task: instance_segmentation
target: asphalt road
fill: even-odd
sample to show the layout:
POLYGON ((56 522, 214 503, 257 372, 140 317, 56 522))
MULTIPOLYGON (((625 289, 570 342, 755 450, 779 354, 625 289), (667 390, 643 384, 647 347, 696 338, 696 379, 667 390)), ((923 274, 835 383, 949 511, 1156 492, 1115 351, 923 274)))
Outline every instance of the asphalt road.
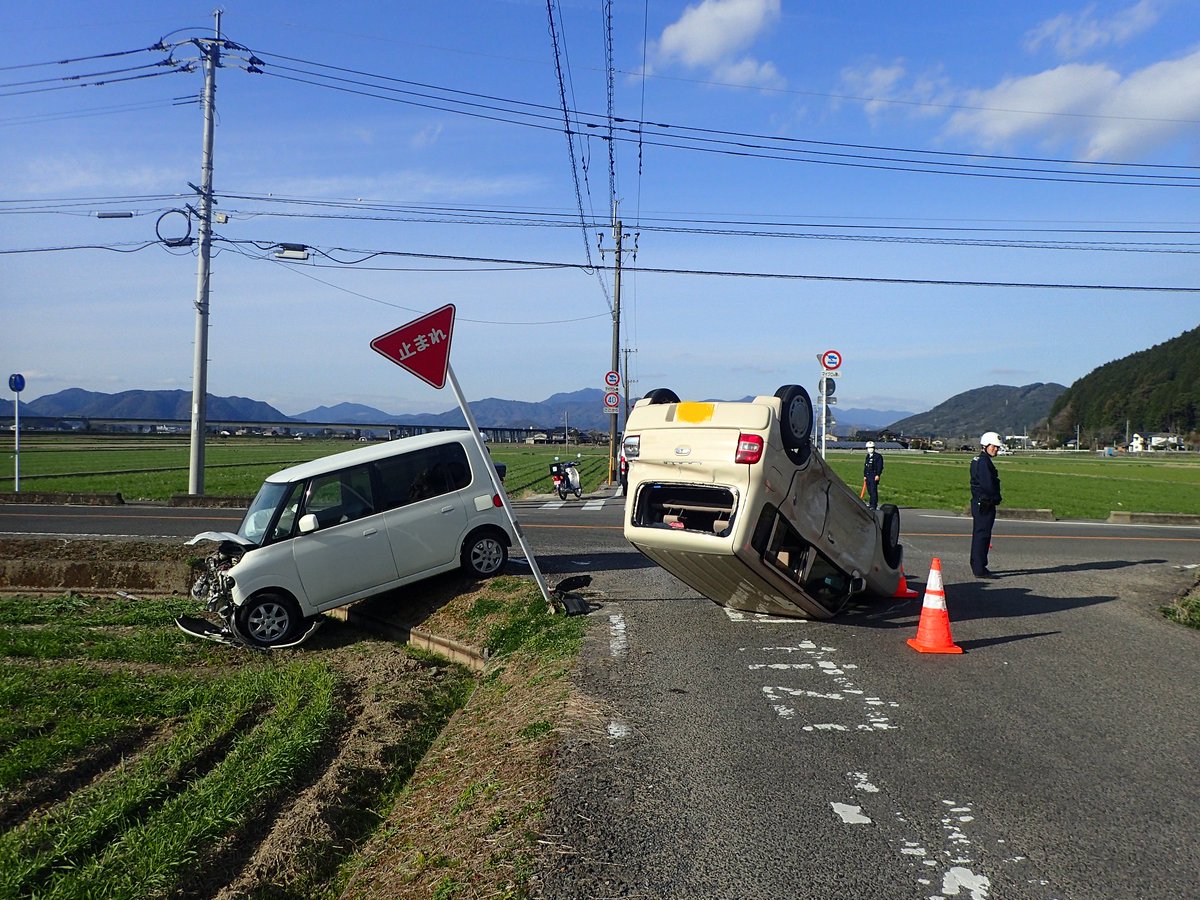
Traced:
MULTIPOLYGON (((921 600, 862 603, 832 622, 775 621, 726 612, 643 559, 622 539, 620 501, 597 497, 590 503, 525 501, 516 510, 542 569, 554 583, 568 577, 594 604, 578 678, 585 723, 558 760, 560 778, 547 825, 556 849, 539 875, 538 893, 544 897, 749 898, 1192 898, 1200 896, 1200 798, 1195 760, 1200 759, 1200 633, 1163 620, 1157 608, 1193 582, 1200 555, 1200 528, 999 520, 991 560, 1000 580, 979 583, 968 574, 969 518, 931 511, 903 511, 906 572, 920 590, 933 557, 941 559, 953 638, 966 652, 958 656, 917 654, 904 641, 915 634, 921 600)), ((190 536, 199 530, 235 528, 238 512, 151 507, 73 508, 0 506, 0 533, 190 536)))

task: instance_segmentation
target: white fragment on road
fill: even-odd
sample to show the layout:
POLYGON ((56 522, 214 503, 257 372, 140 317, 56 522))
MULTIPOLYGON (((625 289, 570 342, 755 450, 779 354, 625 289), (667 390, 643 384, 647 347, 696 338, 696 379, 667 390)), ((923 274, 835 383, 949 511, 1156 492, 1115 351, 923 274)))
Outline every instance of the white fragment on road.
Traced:
POLYGON ((621 612, 609 615, 610 629, 610 652, 613 657, 623 656, 627 651, 628 647, 625 621, 621 612))
POLYGON ((870 818, 862 814, 861 807, 835 802, 831 802, 831 806, 836 814, 841 817, 842 821, 846 824, 871 824, 870 818))
POLYGON ((610 738, 616 740, 628 737, 630 733, 630 729, 626 724, 614 720, 609 722, 607 727, 607 731, 610 738))

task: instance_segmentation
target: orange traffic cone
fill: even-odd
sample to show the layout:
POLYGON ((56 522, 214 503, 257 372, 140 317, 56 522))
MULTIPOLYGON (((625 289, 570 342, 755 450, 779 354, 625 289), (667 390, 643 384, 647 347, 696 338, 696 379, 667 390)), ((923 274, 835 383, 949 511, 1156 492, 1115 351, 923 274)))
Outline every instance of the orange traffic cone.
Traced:
POLYGON ((918 591, 909 588, 903 567, 901 567, 899 580, 896 592, 892 595, 892 599, 915 599, 918 595, 918 591))
POLYGON ((922 609, 916 638, 908 639, 907 643, 916 650, 923 653, 937 653, 954 654, 963 653, 962 648, 953 643, 943 588, 940 558, 933 558, 923 600, 922 609))

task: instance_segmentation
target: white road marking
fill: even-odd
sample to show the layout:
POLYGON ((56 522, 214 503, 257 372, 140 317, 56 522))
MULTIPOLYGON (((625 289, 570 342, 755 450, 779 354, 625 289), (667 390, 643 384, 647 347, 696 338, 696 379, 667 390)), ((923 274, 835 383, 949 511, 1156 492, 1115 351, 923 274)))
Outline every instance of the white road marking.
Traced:
POLYGON ((607 730, 610 739, 617 740, 628 737, 630 733, 630 729, 625 723, 614 720, 608 723, 607 730))
POLYGON ((761 689, 771 708, 783 719, 797 719, 798 709, 804 708, 810 717, 816 715, 817 708, 827 712, 829 703, 852 703, 861 710, 862 722, 835 721, 831 722, 809 721, 801 727, 806 731, 885 731, 899 729, 890 719, 886 710, 898 708, 897 702, 870 695, 854 683, 846 674, 859 668, 856 664, 835 662, 825 656, 836 652, 836 648, 816 645, 813 641, 802 641, 793 646, 777 646, 760 648, 762 653, 800 653, 810 658, 811 662, 756 662, 747 664, 749 671, 793 672, 802 679, 827 677, 833 679, 834 690, 816 689, 815 685, 802 687, 776 683, 763 685, 761 689))
POLYGON ((542 505, 540 508, 547 510, 559 509, 565 505, 565 501, 559 500, 555 501, 550 501, 542 505))
POLYGON ((628 650, 626 626, 622 613, 615 613, 609 616, 610 628, 610 652, 613 657, 619 657, 624 655, 628 650))
POLYGON ((582 508, 585 510, 597 510, 602 509, 605 503, 605 499, 593 499, 585 502, 582 508))
POLYGON ((799 624, 805 624, 807 620, 796 618, 773 616, 760 613, 754 613, 723 607, 724 612, 731 621, 736 622, 766 623, 799 624))

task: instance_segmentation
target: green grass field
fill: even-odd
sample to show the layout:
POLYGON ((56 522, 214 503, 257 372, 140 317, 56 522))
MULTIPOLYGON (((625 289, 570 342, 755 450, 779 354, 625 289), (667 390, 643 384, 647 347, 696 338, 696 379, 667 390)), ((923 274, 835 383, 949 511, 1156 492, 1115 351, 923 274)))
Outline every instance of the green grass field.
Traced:
MULTIPOLYGON (((1014 455, 997 458, 1006 507, 1049 509, 1062 518, 1105 518, 1113 511, 1196 514, 1200 511, 1200 457, 1189 454, 1161 454, 1136 457, 1104 457, 1096 455, 1014 455)), ((22 441, 21 482, 22 491, 119 493, 127 500, 164 500, 187 492, 189 447, 185 439, 172 436, 64 436, 32 436, 22 441)), ((206 446, 205 494, 213 497, 253 495, 265 476, 286 466, 357 447, 346 440, 295 440, 284 438, 219 438, 206 446)), ((969 453, 924 454, 886 453, 880 501, 913 508, 962 509, 968 505, 969 453)), ((582 453, 579 465, 584 491, 593 491, 608 479, 607 446, 559 447, 495 444, 489 445, 494 459, 508 466, 505 486, 512 497, 552 491, 548 468, 555 455, 570 458, 582 453)), ((834 470, 854 489, 861 485, 862 454, 831 450, 827 456, 834 470)), ((13 489, 11 441, 5 451, 11 464, 0 476, 0 491, 13 489)))
MULTIPOLYGON (((188 493, 189 444, 185 438, 150 436, 87 436, 67 435, 23 437, 20 461, 21 491, 121 494, 126 501, 161 500, 188 493)), ((327 440, 247 437, 214 439, 206 445, 204 491, 207 496, 252 496, 266 477, 281 468, 363 446, 346 440, 327 440)), ((505 486, 511 496, 552 491, 549 465, 556 456, 573 459, 580 453, 579 469, 584 490, 593 490, 608 477, 608 446, 585 445, 572 447, 489 444, 494 459, 508 465, 505 486)), ((8 462, 0 476, 0 492, 14 489, 12 443, 10 438, 0 449, 8 462)))
MULTIPOLYGON (((251 882, 242 896, 324 899, 339 896, 348 871, 370 863, 355 854, 388 817, 400 797, 412 798, 409 779, 454 712, 463 708, 480 683, 439 658, 370 645, 361 634, 341 634, 337 623, 327 623, 325 644, 315 640, 302 651, 258 655, 184 637, 174 626, 173 617, 196 606, 181 598, 65 597, 6 597, 0 607, 0 898, 140 898, 213 895, 241 867, 251 882), (300 842, 298 852, 279 854, 274 872, 250 866, 242 851, 264 841, 269 830, 300 842)), ((549 614, 537 587, 522 579, 492 579, 464 612, 468 640, 490 649, 496 664, 487 685, 520 653, 517 671, 529 671, 532 659, 566 672, 582 638, 582 620, 549 614)), ((548 730, 534 727, 548 713, 540 703, 529 707, 530 725, 507 708, 501 691, 488 704, 503 753, 511 756, 518 744, 541 760, 548 730)), ((529 859, 533 849, 528 820, 537 811, 513 809, 512 852, 529 859)), ((429 791, 415 799, 431 809, 450 806, 451 798, 429 791)), ((492 829, 473 870, 484 870, 499 829, 492 829)), ((512 871, 498 864, 489 874, 497 883, 511 883, 512 871)), ((480 778, 487 765, 470 767, 480 778)))

